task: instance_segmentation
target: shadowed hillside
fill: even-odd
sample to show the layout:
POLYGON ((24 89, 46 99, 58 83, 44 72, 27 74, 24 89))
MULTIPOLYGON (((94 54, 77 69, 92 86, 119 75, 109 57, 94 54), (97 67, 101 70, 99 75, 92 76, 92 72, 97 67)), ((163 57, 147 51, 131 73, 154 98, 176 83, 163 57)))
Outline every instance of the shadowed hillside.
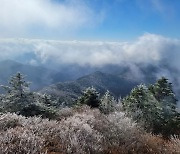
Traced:
POLYGON ((126 96, 134 86, 136 86, 138 83, 113 75, 100 72, 95 72, 95 73, 82 77, 74 81, 67 82, 54 84, 48 87, 43 88, 41 91, 41 93, 51 94, 52 95, 60 97, 61 99, 62 100, 66 102, 72 102, 72 100, 77 99, 77 97, 81 95, 83 90, 84 90, 88 87, 90 87, 92 86, 97 89, 100 93, 101 94, 103 94, 108 90, 117 98, 126 96))

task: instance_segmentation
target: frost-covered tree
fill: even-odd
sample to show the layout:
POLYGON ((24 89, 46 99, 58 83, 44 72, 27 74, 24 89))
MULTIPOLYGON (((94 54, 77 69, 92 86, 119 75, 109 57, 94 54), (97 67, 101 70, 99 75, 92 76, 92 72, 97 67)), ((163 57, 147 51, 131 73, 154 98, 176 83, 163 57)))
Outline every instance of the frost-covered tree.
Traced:
POLYGON ((51 96, 47 94, 38 94, 37 97, 38 95, 37 99, 38 103, 44 104, 44 105, 48 107, 54 106, 58 103, 57 102, 56 100, 52 100, 51 96))
POLYGON ((9 82, 9 86, 2 86, 2 87, 6 92, 6 93, 3 98, 2 103, 3 101, 4 108, 6 111, 17 112, 22 108, 26 106, 31 103, 32 103, 33 99, 33 95, 29 90, 29 83, 25 81, 25 76, 18 72, 18 73, 11 77, 9 82))
POLYGON ((25 81, 25 76, 19 72, 18 73, 11 77, 10 81, 8 82, 10 86, 2 86, 6 91, 7 93, 18 96, 18 97, 22 97, 26 95, 27 92, 29 92, 29 85, 31 84, 25 81))
POLYGON ((2 109, 0 109, 1 112, 16 112, 14 113, 20 114, 27 117, 32 116, 39 115, 45 118, 55 118, 56 114, 54 109, 51 107, 52 103, 52 102, 48 96, 30 92, 29 87, 29 82, 26 82, 25 80, 25 76, 18 72, 18 73, 11 77, 9 82, 9 86, 2 86, 5 90, 6 92, 2 98, 2 109))
POLYGON ((170 114, 173 114, 173 111, 174 113, 177 106, 177 99, 175 97, 175 93, 173 91, 172 87, 172 83, 168 82, 168 79, 167 79, 163 77, 157 81, 154 85, 151 85, 150 84, 149 89, 157 100, 160 102, 161 102, 162 106, 165 110, 167 110, 166 112, 168 115, 170 111, 170 114))
POLYGON ((83 95, 77 99, 77 104, 81 105, 84 104, 85 104, 93 108, 99 107, 100 105, 99 93, 97 92, 95 88, 91 87, 87 88, 87 89, 83 91, 83 95))
POLYGON ((147 131, 151 131, 156 134, 161 134, 165 137, 169 137, 171 135, 175 134, 179 134, 180 126, 180 118, 179 114, 176 110, 176 101, 174 93, 172 89, 171 83, 168 83, 168 79, 163 78, 159 80, 153 85, 151 85, 148 89, 145 85, 141 85, 135 88, 131 91, 130 95, 123 99, 123 102, 122 100, 124 110, 137 122, 143 125, 144 127, 147 131))
POLYGON ((102 113, 103 112, 105 114, 109 114, 109 113, 114 111, 115 109, 116 103, 117 105, 115 98, 111 95, 109 91, 105 91, 107 92, 102 96, 101 100, 100 107, 99 107, 102 113))
POLYGON ((180 113, 178 113, 177 108, 177 100, 175 96, 175 93, 173 92, 172 83, 171 83, 164 77, 163 77, 157 81, 154 85, 150 85, 149 89, 157 100, 158 100, 162 109, 161 118, 161 125, 159 125, 158 132, 162 132, 163 135, 166 136, 169 134, 177 133, 180 128, 180 113))
POLYGON ((149 91, 147 87, 144 85, 139 85, 131 91, 130 95, 123 99, 122 103, 124 108, 129 116, 131 116, 136 122, 141 124, 147 131, 154 131, 154 129, 159 122, 161 110, 159 103, 155 98, 149 91))

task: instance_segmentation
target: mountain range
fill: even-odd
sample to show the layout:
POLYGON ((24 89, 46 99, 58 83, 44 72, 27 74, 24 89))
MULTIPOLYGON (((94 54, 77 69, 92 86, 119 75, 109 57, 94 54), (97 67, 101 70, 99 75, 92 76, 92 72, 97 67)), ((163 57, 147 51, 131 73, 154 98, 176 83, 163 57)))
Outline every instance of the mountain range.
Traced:
POLYGON ((133 81, 131 81, 126 79, 115 75, 104 73, 98 71, 89 75, 84 76, 76 80, 67 82, 60 82, 44 88, 39 92, 43 93, 48 94, 55 97, 60 97, 61 99, 61 103, 64 102, 69 103, 67 102, 72 102, 78 98, 86 88, 90 87, 94 87, 101 95, 105 93, 108 89, 112 95, 116 98, 123 97, 127 95, 131 90, 134 87, 138 84, 140 83, 133 81))

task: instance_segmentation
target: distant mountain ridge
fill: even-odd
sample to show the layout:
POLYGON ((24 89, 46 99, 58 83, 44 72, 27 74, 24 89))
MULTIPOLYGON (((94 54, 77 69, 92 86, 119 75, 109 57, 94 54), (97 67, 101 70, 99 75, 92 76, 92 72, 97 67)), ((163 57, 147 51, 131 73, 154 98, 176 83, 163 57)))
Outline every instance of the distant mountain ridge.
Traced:
POLYGON ((59 98, 63 101, 69 103, 67 102, 71 102, 78 98, 82 93, 82 91, 89 87, 93 87, 92 86, 101 94, 103 94, 108 90, 110 91, 112 95, 113 95, 117 98, 126 96, 130 92, 132 88, 138 84, 140 84, 138 82, 127 80, 121 77, 118 77, 118 76, 100 72, 99 71, 88 75, 87 75, 78 79, 74 81, 66 82, 61 82, 44 88, 39 92, 49 94, 59 98))

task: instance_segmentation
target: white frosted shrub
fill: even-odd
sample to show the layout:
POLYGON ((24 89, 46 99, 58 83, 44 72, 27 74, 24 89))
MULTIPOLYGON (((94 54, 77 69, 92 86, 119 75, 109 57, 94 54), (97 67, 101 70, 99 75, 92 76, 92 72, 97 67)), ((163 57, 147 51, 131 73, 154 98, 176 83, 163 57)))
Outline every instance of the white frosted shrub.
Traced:
POLYGON ((17 126, 21 126, 21 122, 22 123, 26 120, 24 120, 25 118, 21 116, 15 115, 17 114, 8 113, 6 114, 4 114, 0 115, 0 131, 10 129, 8 128, 13 128, 17 126))
POLYGON ((41 138, 37 136, 31 131, 27 129, 19 127, 14 128, 16 129, 10 129, 5 132, 1 132, 0 135, 0 153, 3 154, 13 154, 17 153, 18 154, 42 154, 46 152, 42 152, 43 150, 44 140, 41 138))
POLYGON ((65 120, 61 121, 62 129, 63 130, 62 132, 64 141, 66 141, 68 153, 77 153, 81 154, 86 153, 98 153, 102 151, 102 139, 103 137, 98 131, 94 130, 93 125, 93 124, 96 120, 93 111, 89 112, 88 107, 86 108, 85 106, 85 112, 80 113, 76 113, 71 117, 70 117, 65 120))
POLYGON ((134 122, 129 118, 125 116, 125 113, 121 112, 115 112, 111 114, 110 114, 107 116, 108 120, 112 122, 115 126, 117 126, 120 131, 121 129, 121 132, 125 133, 129 132, 128 133, 137 131, 138 127, 137 129, 137 124, 134 122))
POLYGON ((0 115, 0 154, 45 154, 43 153, 52 154, 89 154, 93 153, 98 154, 115 154, 119 153, 124 154, 132 153, 138 154, 149 153, 147 154, 162 153, 168 154, 171 153, 176 153, 179 151, 180 143, 178 137, 172 139, 172 141, 168 142, 165 141, 159 137, 146 133, 134 123, 131 119, 126 117, 124 113, 119 111, 111 112, 111 114, 107 115, 102 114, 98 109, 91 109, 87 106, 83 106, 78 108, 72 109, 64 109, 69 111, 68 116, 61 116, 60 120, 58 121, 43 119, 40 117, 32 117, 28 118, 14 114, 9 113, 0 115), (70 111, 72 112, 70 116, 70 111))
POLYGON ((72 116, 73 116, 74 113, 72 108, 66 107, 64 108, 62 108, 62 109, 58 111, 57 116, 59 117, 55 118, 59 120, 72 116))

